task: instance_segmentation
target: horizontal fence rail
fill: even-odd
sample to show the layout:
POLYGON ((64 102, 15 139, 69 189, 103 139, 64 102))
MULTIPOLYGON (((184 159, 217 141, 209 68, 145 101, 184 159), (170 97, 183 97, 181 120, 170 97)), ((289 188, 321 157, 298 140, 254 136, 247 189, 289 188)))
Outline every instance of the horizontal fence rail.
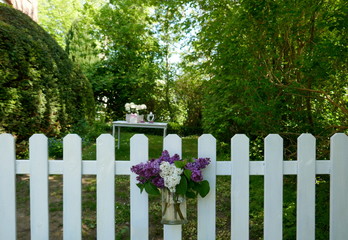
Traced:
MULTIPOLYGON (((283 239, 283 175, 297 175, 297 239, 310 240, 315 238, 315 181, 318 174, 330 174, 330 240, 348 239, 348 210, 347 206, 348 192, 348 136, 340 132, 330 139, 330 160, 316 160, 316 140, 311 134, 302 134, 298 139, 297 160, 284 161, 283 152, 283 139, 277 134, 268 135, 264 141, 264 161, 250 161, 249 140, 244 134, 237 134, 231 140, 231 161, 216 161, 216 139, 210 134, 202 135, 198 140, 198 157, 210 157, 211 163, 204 172, 204 177, 210 182, 211 190, 205 198, 199 197, 197 207, 197 239, 215 240, 216 231, 216 176, 226 175, 231 177, 231 239, 249 240, 249 179, 251 175, 264 175, 264 240, 283 239)), ((30 174, 30 217, 31 239, 49 239, 48 178, 50 174, 63 174, 63 239, 81 239, 81 198, 82 175, 97 175, 97 239, 115 239, 115 197, 115 175, 130 175, 130 197, 131 239, 138 240, 149 239, 149 219, 148 196, 145 192, 141 194, 136 185, 136 175, 130 172, 130 166, 148 160, 148 138, 142 134, 136 134, 130 140, 130 160, 115 161, 115 140, 110 134, 102 134, 97 140, 97 160, 82 160, 81 138, 74 134, 67 135, 63 140, 63 160, 48 160, 48 144, 47 137, 41 134, 34 134, 29 141, 29 160, 15 160, 15 140, 11 134, 0 134, 0 239, 16 239, 16 174, 30 174)), ((168 135, 164 140, 163 146, 171 155, 176 154, 182 155, 182 139, 176 135, 168 135)), ((164 225, 164 240, 182 239, 181 225, 164 225)))

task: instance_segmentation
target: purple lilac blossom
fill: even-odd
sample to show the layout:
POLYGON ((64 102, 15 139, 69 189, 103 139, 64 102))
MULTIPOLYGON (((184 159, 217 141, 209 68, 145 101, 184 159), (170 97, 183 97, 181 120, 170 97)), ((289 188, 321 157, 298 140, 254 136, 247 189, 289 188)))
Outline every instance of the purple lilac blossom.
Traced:
POLYGON ((197 158, 199 159, 195 159, 197 160, 195 161, 198 166, 198 169, 204 169, 208 164, 209 166, 210 160, 210 158, 197 158))
POLYGON ((180 156, 177 154, 176 154, 171 157, 170 156, 168 151, 166 150, 165 149, 162 153, 162 155, 157 159, 154 160, 158 160, 160 163, 164 161, 169 162, 171 164, 173 164, 175 160, 176 161, 180 160, 180 156))
POLYGON ((143 181, 145 181, 149 179, 158 175, 160 171, 160 167, 159 169, 160 163, 157 161, 149 161, 145 163, 140 163, 136 165, 131 167, 131 171, 135 173, 146 180, 143 181))
POLYGON ((164 188, 164 179, 162 177, 158 176, 154 178, 153 177, 152 182, 156 187, 160 188, 164 188))
POLYGON ((200 170, 198 168, 198 164, 197 166, 196 162, 190 162, 186 164, 185 168, 191 170, 191 171, 198 170, 200 170))
POLYGON ((191 179, 196 182, 201 182, 203 179, 202 172, 199 170, 193 170, 191 175, 191 179))
POLYGON ((210 163, 210 159, 208 158, 198 158, 197 160, 196 158, 194 162, 190 162, 186 164, 185 168, 191 171, 192 172, 191 177, 192 180, 196 182, 199 182, 203 180, 203 176, 201 170, 202 169, 203 169, 210 163))
POLYGON ((166 150, 165 150, 161 153, 163 154, 159 157, 158 161, 159 159, 160 162, 165 161, 169 162, 170 160, 170 156, 168 151, 166 150))

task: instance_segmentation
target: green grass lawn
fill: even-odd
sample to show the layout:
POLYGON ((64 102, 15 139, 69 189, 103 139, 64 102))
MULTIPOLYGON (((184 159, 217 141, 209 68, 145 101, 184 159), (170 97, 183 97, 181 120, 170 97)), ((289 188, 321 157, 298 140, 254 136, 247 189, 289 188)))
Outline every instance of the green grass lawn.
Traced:
MULTIPOLYGON (((116 155, 116 160, 130 160, 130 140, 136 133, 122 132, 121 134, 120 149, 117 149, 117 139, 115 139, 115 143, 116 149, 115 153, 116 155)), ((184 158, 198 157, 197 156, 198 136, 192 136, 188 137, 182 137, 182 153, 184 158)), ((149 158, 156 158, 160 156, 163 149, 163 136, 144 134, 149 140, 149 158)), ((96 160, 96 143, 91 143, 84 148, 83 153, 83 160, 96 160)), ((146 159, 143 160, 146 161, 146 159)))

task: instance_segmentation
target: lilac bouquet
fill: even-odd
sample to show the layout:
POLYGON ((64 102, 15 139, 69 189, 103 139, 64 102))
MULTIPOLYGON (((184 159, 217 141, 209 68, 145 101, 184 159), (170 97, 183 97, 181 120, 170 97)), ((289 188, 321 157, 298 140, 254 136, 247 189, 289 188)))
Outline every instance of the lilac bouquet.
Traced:
POLYGON ((131 167, 131 171, 137 174, 138 186, 142 192, 144 189, 148 194, 159 195, 161 189, 167 189, 172 193, 185 196, 189 198, 195 198, 198 194, 202 197, 205 197, 209 193, 210 189, 209 182, 203 179, 202 171, 210 162, 210 158, 202 158, 187 160, 183 160, 176 154, 172 156, 169 155, 168 151, 164 150, 159 158, 150 160, 146 162, 135 165, 131 167))

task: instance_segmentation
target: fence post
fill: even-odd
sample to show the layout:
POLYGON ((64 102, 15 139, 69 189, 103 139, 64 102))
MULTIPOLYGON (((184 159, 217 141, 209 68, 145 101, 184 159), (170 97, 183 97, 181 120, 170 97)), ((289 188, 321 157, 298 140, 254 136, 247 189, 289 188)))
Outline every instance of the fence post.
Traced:
MULTIPOLYGON (((170 156, 177 154, 182 158, 182 143, 181 139, 178 135, 174 134, 170 134, 165 137, 163 145, 164 146, 164 150, 168 150, 170 156)), ((182 226, 180 225, 164 225, 164 240, 181 240, 182 238, 182 226)))
POLYGON ((0 239, 12 240, 16 240, 16 169, 15 142, 13 136, 9 134, 0 134, 0 165, 1 163, 0 172, 0 239))
POLYGON ((81 225, 82 221, 81 208, 82 201, 81 200, 81 190, 82 158, 82 152, 81 139, 78 135, 74 134, 70 134, 63 138, 63 158, 64 162, 63 179, 63 238, 66 240, 68 239, 77 240, 82 238, 81 233, 81 225))
POLYGON ((109 134, 101 134, 97 139, 97 239, 102 240, 115 239, 115 172, 115 141, 113 137, 109 134))
POLYGON ((232 215, 231 224, 232 234, 231 232, 232 239, 245 240, 249 240, 249 139, 243 134, 236 134, 231 140, 231 149, 232 153, 231 157, 232 163, 232 172, 231 195, 231 207, 232 215))
POLYGON ((348 229, 347 225, 348 221, 348 209, 347 205, 348 195, 348 137, 343 133, 338 133, 331 137, 330 159, 331 161, 330 190, 330 239, 334 240, 339 239, 347 239, 348 235, 348 229))
POLYGON ((30 217, 31 235, 31 239, 49 239, 49 207, 48 203, 49 199, 48 186, 48 144, 47 137, 42 134, 35 134, 29 138, 29 144, 30 166, 30 217))
POLYGON ((264 184, 264 240, 282 239, 283 204, 283 139, 279 135, 275 134, 269 134, 265 139, 265 161, 264 184))
POLYGON ((297 238, 299 240, 315 240, 315 187, 316 175, 315 171, 316 151, 316 139, 310 134, 302 134, 298 139, 297 145, 298 145, 297 155, 298 163, 297 167, 298 171, 297 184, 297 238))
POLYGON ((216 139, 210 134, 205 134, 198 138, 198 158, 210 158, 211 162, 205 170, 203 171, 204 179, 208 180, 210 187, 210 191, 208 195, 204 198, 198 197, 198 225, 197 229, 198 233, 198 239, 200 240, 204 239, 208 240, 215 239, 216 235, 216 139))
MULTIPOLYGON (((145 240, 149 238, 149 224, 148 195, 144 190, 141 194, 139 189, 136 185, 137 182, 135 173, 131 172, 130 175, 130 208, 131 214, 130 218, 131 224, 131 239, 143 239, 145 240)), ((130 156, 131 166, 144 162, 148 160, 148 138, 143 134, 135 134, 130 140, 130 156)))

